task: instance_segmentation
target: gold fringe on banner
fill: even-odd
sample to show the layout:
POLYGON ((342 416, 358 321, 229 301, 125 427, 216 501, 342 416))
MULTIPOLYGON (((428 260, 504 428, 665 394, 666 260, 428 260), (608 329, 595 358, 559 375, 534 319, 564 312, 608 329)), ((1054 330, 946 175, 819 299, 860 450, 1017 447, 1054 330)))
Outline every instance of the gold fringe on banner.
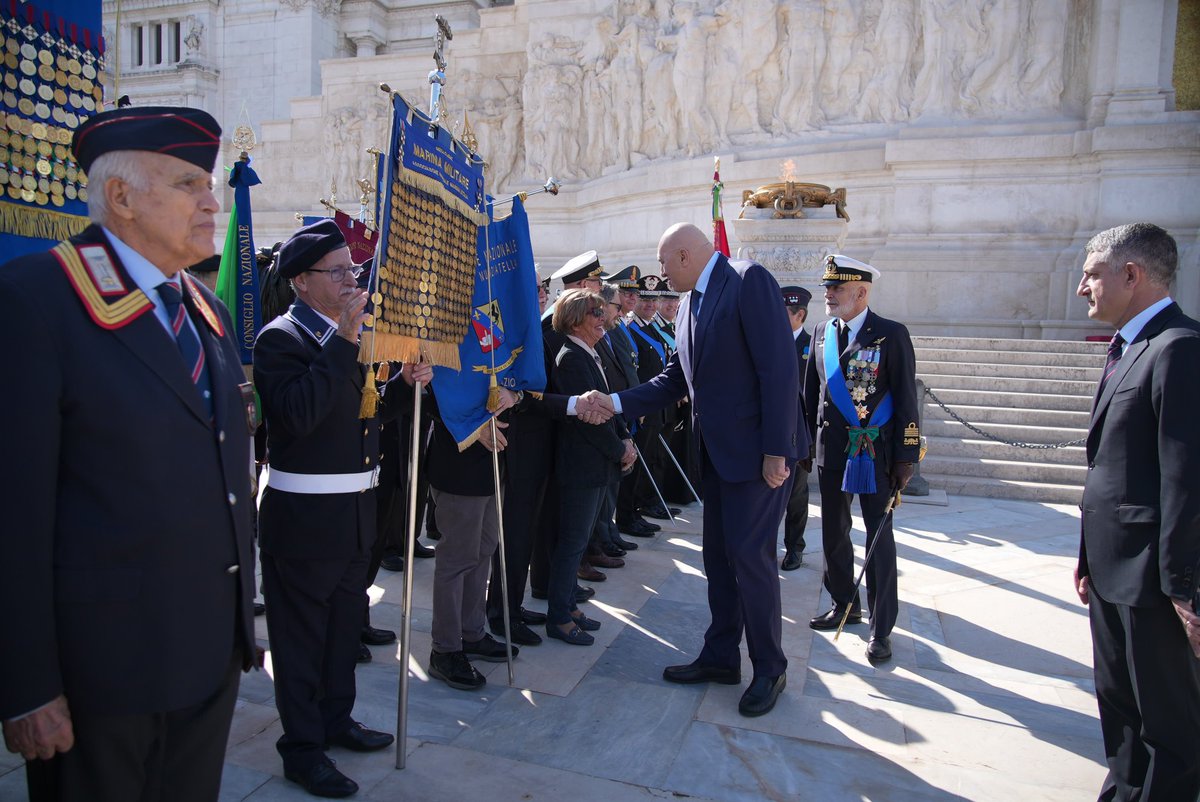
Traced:
POLYGON ((446 367, 456 370, 461 370, 458 342, 450 343, 439 343, 403 335, 378 333, 373 331, 364 331, 360 338, 359 362, 376 361, 396 361, 413 364, 421 360, 427 364, 446 367))
POLYGON ((91 223, 87 217, 67 214, 50 210, 4 202, 0 206, 0 234, 5 234, 58 241, 69 239, 83 231, 91 223))

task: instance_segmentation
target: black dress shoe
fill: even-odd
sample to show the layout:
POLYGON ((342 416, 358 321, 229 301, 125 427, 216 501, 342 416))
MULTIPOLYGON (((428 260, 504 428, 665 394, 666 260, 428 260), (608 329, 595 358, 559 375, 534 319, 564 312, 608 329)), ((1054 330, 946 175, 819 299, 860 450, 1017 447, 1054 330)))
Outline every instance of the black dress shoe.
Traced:
POLYGON ((803 564, 803 555, 799 552, 790 550, 786 552, 781 564, 781 570, 786 571, 790 571, 798 569, 803 564))
POLYGON ((372 654, 366 645, 360 642, 358 653, 356 657, 356 663, 369 663, 372 659, 372 654))
POLYGON ((581 604, 587 602, 595 596, 595 591, 592 587, 577 586, 575 592, 575 604, 581 604))
POLYGON ((474 690, 486 685, 486 678, 476 669, 471 664, 462 650, 449 653, 431 652, 428 670, 430 676, 440 679, 453 688, 464 690, 474 690))
MULTIPOLYGON (((838 627, 845 609, 835 605, 830 610, 823 614, 810 619, 810 628, 817 630, 834 630, 838 627)), ((847 625, 862 623, 861 609, 852 608, 846 622, 847 625)))
POLYGON ((670 507, 669 509, 660 504, 649 507, 643 507, 639 509, 639 513, 647 517, 663 520, 668 520, 682 511, 676 507, 670 507))
MULTIPOLYGON (((488 662, 507 662, 507 650, 505 644, 496 640, 489 635, 485 633, 481 639, 473 642, 463 641, 463 652, 470 658, 476 658, 488 662)), ((516 646, 512 646, 512 657, 517 657, 519 650, 516 646)))
POLYGON ((415 543, 414 550, 414 557, 419 558, 430 558, 434 557, 436 552, 434 548, 424 545, 419 540, 415 543))
POLYGON ((620 533, 638 537, 652 537, 656 532, 660 531, 660 527, 655 524, 650 523, 641 519, 636 519, 626 523, 618 523, 618 529, 620 533))
POLYGON ((546 627, 547 636, 553 639, 557 639, 572 645, 588 646, 594 644, 594 637, 581 629, 579 626, 573 626, 569 631, 564 632, 556 625, 548 623, 546 627))
POLYGON ((781 692, 786 686, 786 674, 776 677, 755 677, 739 702, 739 711, 743 716, 752 717, 764 715, 772 710, 781 692))
MULTIPOLYGON (((539 645, 543 639, 526 624, 519 620, 510 620, 510 626, 511 630, 510 637, 512 643, 524 646, 530 646, 539 645)), ((504 637, 503 619, 490 619, 489 626, 494 635, 504 637)))
POLYGON ((892 658, 892 650, 890 644, 890 638, 886 636, 870 638, 866 653, 868 660, 873 664, 887 662, 892 658))
POLYGON ((403 572, 405 567, 405 557, 398 554, 389 554, 383 557, 380 564, 382 568, 391 572, 403 572))
POLYGON ((303 769, 294 770, 285 767, 284 776, 289 780, 301 786, 311 795, 324 798, 342 798, 350 796, 357 792, 358 785, 338 770, 332 760, 324 758, 303 769))
POLYGON ((707 682, 713 682, 721 684, 735 685, 740 683, 740 669, 734 668, 725 668, 693 662, 689 664, 666 667, 663 672, 663 678, 668 681, 683 684, 691 684, 707 682))
POLYGON ((253 614, 256 618, 265 614, 265 604, 262 602, 253 602, 253 614))
POLYGON ((328 746, 339 746, 357 752, 371 752, 381 750, 395 742, 393 734, 369 729, 358 722, 352 722, 351 726, 341 734, 328 738, 328 746))
POLYGON ((601 552, 604 556, 612 558, 622 558, 627 555, 627 550, 614 544, 606 544, 601 547, 601 552))
POLYGON ((639 546, 636 542, 625 540, 618 535, 615 541, 616 545, 627 552, 637 550, 639 546))
POLYGON ((526 608, 520 607, 520 618, 523 623, 532 625, 536 625, 545 623, 547 619, 546 614, 536 611, 527 610, 526 608))
POLYGON ((385 645, 396 641, 396 633, 392 630, 377 628, 368 625, 363 627, 360 636, 361 642, 368 645, 385 645))
POLYGON ((531 587, 530 592, 532 598, 539 600, 548 600, 548 595, 546 590, 534 588, 531 587))

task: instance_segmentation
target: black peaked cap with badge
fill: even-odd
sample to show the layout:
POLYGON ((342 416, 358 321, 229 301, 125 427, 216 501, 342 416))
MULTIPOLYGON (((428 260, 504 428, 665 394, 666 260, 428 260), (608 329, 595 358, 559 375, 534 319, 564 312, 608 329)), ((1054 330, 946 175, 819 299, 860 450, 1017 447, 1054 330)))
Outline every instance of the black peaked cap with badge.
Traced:
POLYGON ((326 218, 296 230, 280 249, 276 267, 283 278, 293 278, 310 269, 322 258, 336 249, 347 246, 341 230, 332 219, 326 218))
POLYGON ((606 282, 614 283, 621 290, 638 290, 638 281, 641 276, 640 268, 636 265, 630 265, 621 270, 601 277, 606 282))
POLYGON ((113 151, 141 151, 173 156, 210 172, 214 169, 220 142, 221 128, 209 113, 195 108, 158 106, 129 106, 94 115, 80 125, 73 134, 72 149, 80 166, 87 172, 98 157, 113 151))
POLYGON ((662 289, 665 289, 666 283, 661 277, 654 275, 647 275, 639 278, 637 282, 639 297, 646 298, 656 298, 660 297, 662 289))
POLYGON ((781 287, 782 298, 786 306, 807 306, 811 300, 812 295, 810 291, 802 287, 793 285, 781 287))

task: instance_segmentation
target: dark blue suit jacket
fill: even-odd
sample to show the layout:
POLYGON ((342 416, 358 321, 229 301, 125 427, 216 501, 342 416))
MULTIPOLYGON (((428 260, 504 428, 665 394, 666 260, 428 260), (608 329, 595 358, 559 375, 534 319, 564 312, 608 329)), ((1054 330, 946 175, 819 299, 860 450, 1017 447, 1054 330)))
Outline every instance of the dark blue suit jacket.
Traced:
POLYGON ((687 396, 692 399, 693 429, 723 482, 747 482, 761 477, 763 455, 781 456, 792 462, 809 454, 809 436, 802 422, 802 406, 794 341, 777 282, 761 264, 718 257, 705 292, 693 339, 689 292, 684 294, 676 321, 677 349, 661 375, 619 396, 627 417, 643 416, 687 396))

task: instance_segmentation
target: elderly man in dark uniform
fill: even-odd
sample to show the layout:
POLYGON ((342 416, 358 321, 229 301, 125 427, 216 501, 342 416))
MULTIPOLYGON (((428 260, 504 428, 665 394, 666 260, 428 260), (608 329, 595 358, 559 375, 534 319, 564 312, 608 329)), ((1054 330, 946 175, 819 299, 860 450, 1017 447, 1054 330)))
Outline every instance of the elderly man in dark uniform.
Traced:
POLYGON ((1088 301, 1088 317, 1116 328, 1094 403, 1086 446, 1088 469, 1083 496, 1080 553, 1075 579, 1079 599, 1088 606, 1094 646, 1094 674, 1108 773, 1098 797, 1102 800, 1200 800, 1200 618, 1196 605, 1200 596, 1200 430, 1195 423, 1194 403, 1200 391, 1200 323, 1185 314, 1169 295, 1178 267, 1177 243, 1164 229, 1149 223, 1134 223, 1103 231, 1090 240, 1077 294, 1088 301))
MULTIPOLYGON (((808 518, 809 489, 808 480, 811 462, 803 460, 796 469, 784 521, 784 539, 785 555, 781 562, 781 570, 788 571, 796 570, 802 565, 805 546, 804 535, 808 518)), ((805 377, 810 353, 810 336, 804 328, 811 294, 806 288, 792 285, 780 288, 792 329, 800 375, 805 377)))
MULTIPOLYGON (((356 693, 354 667, 367 601, 366 580, 371 546, 376 534, 374 489, 380 452, 378 417, 359 419, 366 370, 358 361, 358 339, 365 317, 366 292, 356 287, 357 272, 341 232, 330 219, 299 229, 279 250, 279 272, 292 283, 298 297, 287 312, 264 328, 255 345, 254 374, 267 425, 268 465, 262 477, 259 521, 268 630, 275 675, 276 701, 284 731, 277 743, 287 777, 316 796, 346 796, 358 789, 323 753, 331 744, 362 752, 385 748, 395 740, 390 734, 369 730, 351 718, 356 693)), ((404 378, 428 381, 432 371, 420 365, 404 378)))
POLYGON ((76 130, 72 150, 90 178, 92 226, 49 252, 28 256, 0 267, 0 333, 8 344, 4 370, 21 384, 0 395, 0 413, 9 423, 0 486, 6 520, 0 535, 0 712, 7 747, 25 756, 32 800, 216 800, 240 671, 249 668, 255 655, 252 624, 253 574, 250 460, 253 396, 242 372, 228 310, 183 269, 212 254, 216 202, 211 185, 221 129, 203 110, 140 106, 98 114, 76 130))
POLYGON ((919 456, 919 440, 914 351, 906 326, 876 315, 868 306, 872 280, 881 274, 875 267, 845 256, 829 255, 822 279, 826 311, 832 318, 815 330, 804 386, 808 421, 816 443, 815 457, 821 494, 822 530, 825 564, 824 585, 834 603, 830 610, 809 620, 813 630, 835 629, 849 605, 848 623, 860 623, 863 615, 854 587, 851 529, 851 498, 857 494, 867 533, 867 549, 880 537, 866 574, 871 627, 867 655, 872 664, 891 660, 890 635, 898 613, 896 550, 890 516, 880 531, 888 501, 908 484, 919 456))

